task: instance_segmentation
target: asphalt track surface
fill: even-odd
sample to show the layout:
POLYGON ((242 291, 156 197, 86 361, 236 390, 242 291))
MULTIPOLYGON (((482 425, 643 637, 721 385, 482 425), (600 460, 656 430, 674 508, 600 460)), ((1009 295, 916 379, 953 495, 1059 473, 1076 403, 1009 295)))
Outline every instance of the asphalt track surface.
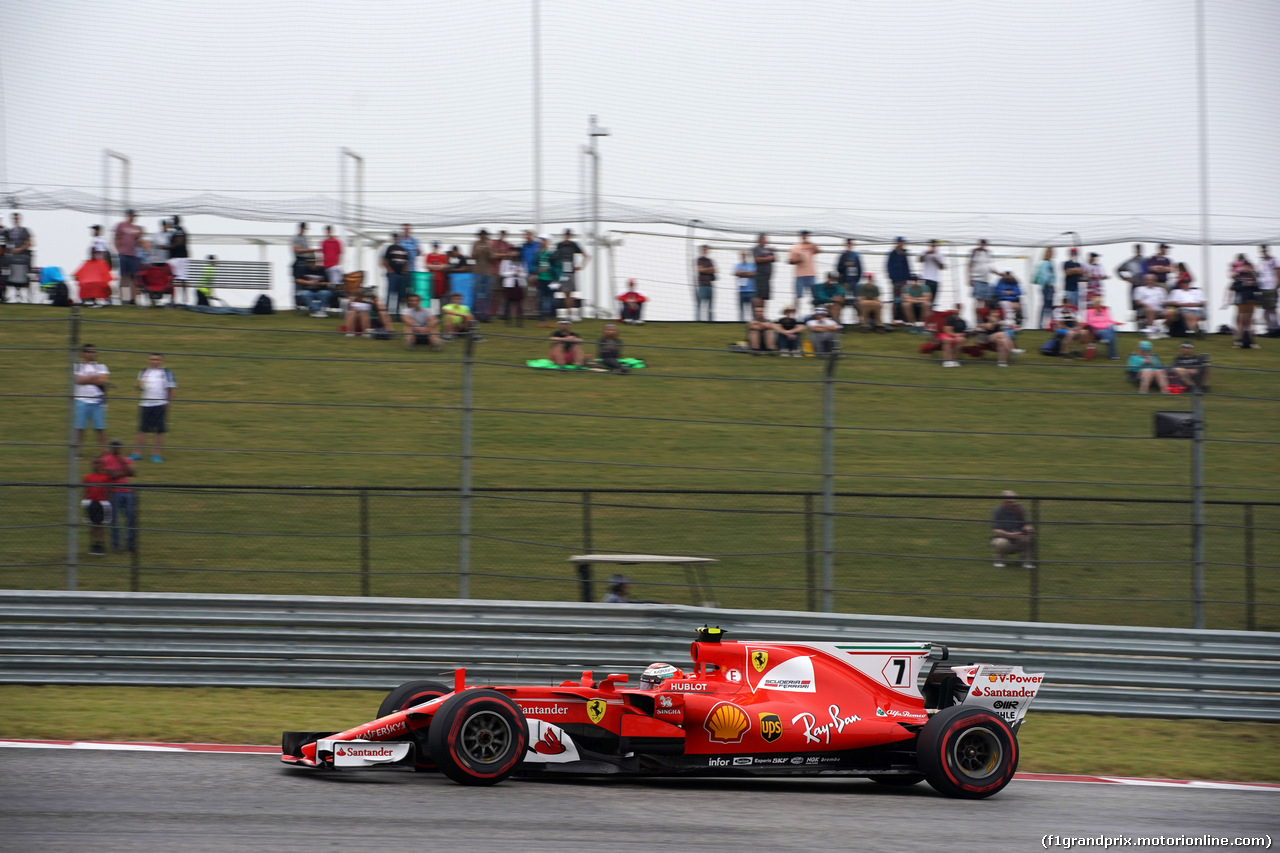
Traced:
MULTIPOLYGON (((512 781, 490 788, 466 788, 437 775, 402 772, 313 773, 285 768, 271 755, 160 753, 56 749, 1 749, 0 754, 0 851, 307 851, 556 851, 560 853, 605 853, 612 850, 734 851, 1016 851, 1042 849, 1042 836, 1263 835, 1278 839, 1280 796, 1276 790, 1219 790, 1017 780, 994 799, 972 802, 944 799, 923 785, 900 791, 853 779, 512 781)), ((1193 844, 1179 849, 1234 849, 1193 844)))

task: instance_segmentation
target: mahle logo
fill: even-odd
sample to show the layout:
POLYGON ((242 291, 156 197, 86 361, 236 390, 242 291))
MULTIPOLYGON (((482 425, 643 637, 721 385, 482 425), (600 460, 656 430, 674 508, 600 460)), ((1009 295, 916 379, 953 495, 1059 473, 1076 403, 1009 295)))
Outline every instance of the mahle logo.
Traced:
POLYGON ((760 728, 760 735, 767 742, 772 742, 776 740, 781 736, 783 729, 780 717, 776 714, 769 713, 767 714, 759 714, 760 728))
POLYGON ((592 723, 599 724, 606 714, 607 710, 607 705, 606 701, 599 699, 593 699, 587 703, 587 710, 588 716, 592 723))
POLYGON ((757 650, 750 653, 750 658, 752 666, 757 673, 763 672, 768 664, 769 655, 767 651, 757 650))

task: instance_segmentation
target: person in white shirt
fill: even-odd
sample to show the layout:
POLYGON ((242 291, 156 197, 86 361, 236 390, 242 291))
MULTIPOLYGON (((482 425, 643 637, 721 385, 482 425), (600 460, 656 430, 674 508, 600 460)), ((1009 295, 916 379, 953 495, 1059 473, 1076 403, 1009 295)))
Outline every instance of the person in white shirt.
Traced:
POLYGON ((138 373, 136 387, 140 391, 139 412, 139 425, 134 452, 129 458, 136 461, 141 459, 147 433, 154 434, 152 462, 159 463, 163 461, 161 456, 167 424, 167 410, 173 398, 173 390, 177 387, 173 372, 164 367, 162 355, 153 352, 148 359, 148 367, 138 373))
POLYGON ((936 303, 942 275, 942 271, 946 269, 942 254, 938 249, 938 240, 930 240, 927 249, 920 256, 921 270, 920 277, 924 284, 929 289, 931 303, 936 303))
POLYGON ((1144 274, 1140 280, 1140 284, 1133 290, 1133 300, 1138 313, 1138 320, 1141 328, 1151 340, 1166 336, 1156 326, 1165 311, 1165 303, 1169 294, 1157 283, 1154 274, 1144 274))
POLYGON ((972 295, 978 309, 985 307, 990 299, 990 290, 991 286, 989 280, 994 260, 985 239, 980 239, 977 247, 971 252, 969 263, 969 278, 972 289, 972 295))
POLYGON ((74 395, 75 411, 74 417, 75 443, 77 450, 82 444, 85 425, 90 423, 97 433, 100 451, 106 451, 105 427, 106 389, 109 383, 109 370, 103 365, 96 361, 96 349, 93 344, 85 343, 81 349, 81 361, 73 366, 75 389, 74 395))
POLYGON ((1280 269, 1275 258, 1269 252, 1268 245, 1259 245, 1260 256, 1256 266, 1259 286, 1259 296, 1269 336, 1280 336, 1280 318, 1277 314, 1278 283, 1280 285, 1280 269))
POLYGON ((1205 301, 1203 293, 1199 288, 1192 287, 1190 278, 1179 279, 1178 286, 1168 292, 1164 303, 1166 310, 1165 314, 1166 322, 1172 324, 1180 315, 1188 334, 1196 334, 1205 315, 1205 301))
POLYGON ((831 316, 828 308, 821 306, 816 309, 814 315, 805 323, 809 330, 811 342, 815 353, 819 358, 824 357, 835 351, 837 336, 841 329, 841 325, 831 316))

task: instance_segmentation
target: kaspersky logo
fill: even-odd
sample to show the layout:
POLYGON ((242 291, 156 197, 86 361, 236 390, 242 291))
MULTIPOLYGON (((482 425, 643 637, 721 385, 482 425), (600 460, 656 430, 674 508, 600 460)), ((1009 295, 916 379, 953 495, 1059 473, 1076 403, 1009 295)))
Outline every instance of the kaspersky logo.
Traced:
POLYGON ((704 728, 709 734, 709 741, 723 743, 737 743, 741 742, 743 735, 750 727, 750 721, 745 711, 736 705, 728 702, 721 702, 713 707, 704 724, 704 728))
POLYGON ((595 724, 599 724, 606 714, 608 706, 606 700, 597 699, 589 700, 586 706, 588 716, 591 722, 595 724))

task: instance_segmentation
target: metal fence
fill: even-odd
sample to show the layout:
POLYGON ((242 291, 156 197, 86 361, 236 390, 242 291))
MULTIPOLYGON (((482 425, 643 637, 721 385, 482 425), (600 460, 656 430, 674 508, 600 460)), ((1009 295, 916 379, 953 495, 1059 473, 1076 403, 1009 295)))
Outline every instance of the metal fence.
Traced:
POLYGON ((406 680, 445 677, 454 667, 466 667, 469 683, 553 683, 586 671, 636 673, 651 661, 685 662, 693 628, 708 622, 728 629, 730 638, 765 641, 912 640, 947 644, 953 661, 1016 664, 1047 675, 1035 709, 1065 712, 1280 721, 1280 634, 738 610, 715 610, 677 605, 611 605, 499 601, 0 591, 0 683, 178 686, 250 686, 387 689, 406 680))
MULTIPOLYGON (((457 595, 544 600, 599 600, 613 572, 629 575, 633 600, 818 611, 828 595, 836 610, 864 613, 906 613, 962 618, 1176 626, 1192 621, 1194 553, 1188 500, 1027 495, 1021 499, 1038 532, 1033 553, 996 568, 990 549, 990 495, 840 492, 833 495, 831 550, 826 552, 820 532, 825 517, 821 492, 634 489, 476 489, 469 497, 452 488, 229 486, 138 485, 137 547, 81 563, 80 586, 101 590, 440 597, 457 595), (714 558, 703 590, 678 565, 599 567, 583 578, 567 560, 589 553, 688 555, 714 558), (470 501, 470 532, 459 531, 460 503, 470 501), (831 585, 824 584, 823 558, 834 566, 831 585), (463 546, 470 552, 463 570, 458 557, 463 546)), ((1280 629, 1280 579, 1273 555, 1280 552, 1280 503, 1212 500, 1205 505, 1205 609, 1212 626, 1252 630, 1280 629)), ((7 555, 3 587, 65 588, 64 529, 53 520, 65 501, 65 484, 0 484, 11 530, 0 531, 7 555)))

